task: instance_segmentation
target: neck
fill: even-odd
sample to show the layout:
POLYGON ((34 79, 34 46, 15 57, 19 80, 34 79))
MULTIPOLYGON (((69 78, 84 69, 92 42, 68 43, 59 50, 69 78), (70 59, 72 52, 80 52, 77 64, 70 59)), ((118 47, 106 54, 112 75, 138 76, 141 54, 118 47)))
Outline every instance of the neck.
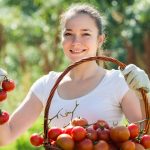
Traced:
POLYGON ((85 80, 92 77, 98 73, 99 72, 104 72, 104 69, 99 66, 98 66, 96 62, 86 62, 84 63, 83 63, 78 66, 77 66, 69 72, 69 75, 71 79, 76 80, 85 80))

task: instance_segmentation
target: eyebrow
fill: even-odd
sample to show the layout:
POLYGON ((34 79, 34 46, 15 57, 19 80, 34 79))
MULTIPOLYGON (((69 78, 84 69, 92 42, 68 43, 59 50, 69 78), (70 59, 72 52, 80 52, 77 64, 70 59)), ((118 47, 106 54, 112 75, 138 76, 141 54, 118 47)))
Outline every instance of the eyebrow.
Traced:
MULTIPOLYGON (((81 31, 88 31, 92 32, 92 30, 90 29, 81 29, 81 31)), ((72 31, 72 29, 68 29, 70 28, 66 29, 66 31, 72 31)))

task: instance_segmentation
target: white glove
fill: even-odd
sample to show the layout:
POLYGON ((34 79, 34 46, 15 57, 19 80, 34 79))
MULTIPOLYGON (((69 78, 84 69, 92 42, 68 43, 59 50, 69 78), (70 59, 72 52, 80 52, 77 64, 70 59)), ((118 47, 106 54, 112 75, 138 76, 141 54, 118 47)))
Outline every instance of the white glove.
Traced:
POLYGON ((128 64, 122 72, 127 82, 130 87, 131 88, 135 90, 140 89, 138 88, 143 88, 147 93, 150 92, 150 81, 148 75, 145 73, 146 72, 133 64, 130 64, 129 66, 128 64))
POLYGON ((7 76, 7 73, 4 69, 0 68, 0 82, 4 80, 4 78, 8 77, 7 76))

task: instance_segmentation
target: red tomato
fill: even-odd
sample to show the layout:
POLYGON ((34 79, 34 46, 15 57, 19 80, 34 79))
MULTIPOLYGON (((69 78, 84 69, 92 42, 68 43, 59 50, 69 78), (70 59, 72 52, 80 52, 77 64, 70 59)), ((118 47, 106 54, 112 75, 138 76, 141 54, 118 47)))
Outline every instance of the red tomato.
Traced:
POLYGON ((105 128, 103 129, 99 128, 95 131, 97 131, 98 138, 99 140, 110 141, 110 130, 105 128))
POLYGON ((11 79, 5 79, 7 80, 3 80, 2 84, 2 88, 6 91, 10 91, 14 90, 15 86, 15 84, 13 80, 11 79))
POLYGON ((143 135, 140 142, 144 147, 146 149, 150 148, 150 135, 143 135))
POLYGON ((0 110, 0 125, 4 124, 5 123, 9 120, 9 114, 5 111, 0 110))
POLYGON ((0 102, 4 101, 7 97, 7 92, 2 89, 0 89, 0 102))
POLYGON ((56 144, 60 149, 61 147, 61 150, 74 150, 75 144, 75 143, 71 136, 67 134, 63 133, 64 134, 61 134, 57 137, 56 144))
POLYGON ((74 126, 69 126, 64 129, 64 133, 71 135, 71 134, 73 127, 74 126))
POLYGON ((138 125, 137 125, 133 123, 132 123, 128 125, 128 127, 130 134, 130 139, 136 138, 139 134, 139 129, 138 125))
POLYGON ((43 137, 38 134, 39 133, 35 133, 31 135, 30 140, 31 144, 34 146, 41 146, 42 145, 44 140, 43 137))
POLYGON ((48 137, 53 140, 56 140, 59 135, 63 133, 63 130, 60 128, 57 127, 53 127, 49 129, 48 132, 48 137))
POLYGON ((110 128, 108 123, 104 120, 97 120, 97 122, 93 124, 93 129, 97 130, 99 128, 104 128, 109 129, 110 128))
POLYGON ((86 129, 81 126, 76 126, 72 129, 71 134, 72 138, 73 136, 74 141, 80 141, 84 139, 86 137, 87 133, 86 129))

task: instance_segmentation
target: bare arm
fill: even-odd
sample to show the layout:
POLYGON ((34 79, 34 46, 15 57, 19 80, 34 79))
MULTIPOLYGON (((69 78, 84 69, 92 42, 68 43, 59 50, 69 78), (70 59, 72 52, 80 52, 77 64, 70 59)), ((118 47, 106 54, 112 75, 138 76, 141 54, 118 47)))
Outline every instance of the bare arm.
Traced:
POLYGON ((138 98, 135 93, 131 90, 129 90, 124 97, 122 101, 122 104, 121 105, 124 113, 127 119, 131 122, 135 122, 141 120, 142 120, 142 113, 139 99, 138 98))
POLYGON ((9 120, 6 124, 0 126, 0 146, 4 146, 4 145, 8 144, 13 141, 26 131, 28 128, 32 126, 33 122, 37 119, 41 112, 43 108, 43 106, 42 104, 34 94, 28 94, 23 102, 16 110, 11 116, 9 120))

